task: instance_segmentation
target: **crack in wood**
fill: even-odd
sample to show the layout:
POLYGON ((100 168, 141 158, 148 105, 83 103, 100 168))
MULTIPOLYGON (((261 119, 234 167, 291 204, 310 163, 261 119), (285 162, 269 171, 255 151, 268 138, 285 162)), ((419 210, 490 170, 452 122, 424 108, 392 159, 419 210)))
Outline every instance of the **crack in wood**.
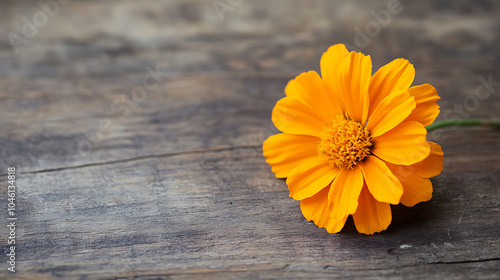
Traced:
MULTIPOLYGON (((144 160, 158 158, 164 158, 178 156, 194 154, 199 154, 216 152, 233 151, 239 149, 252 149, 259 148, 262 146, 260 145, 246 145, 230 147, 216 148, 201 149, 170 153, 152 155, 148 155, 130 158, 100 162, 90 163, 72 166, 31 171, 23 172, 18 172, 21 174, 34 174, 52 172, 74 169, 96 166, 108 165, 128 162, 140 160, 144 160)), ((6 174, 0 174, 0 177, 8 175, 6 174)))
POLYGON ((457 264, 476 263, 485 262, 496 261, 500 261, 500 258, 490 258, 486 259, 472 260, 454 261, 445 262, 443 261, 433 262, 425 263, 422 265, 426 265, 443 264, 457 264))
MULTIPOLYGON (((244 267, 240 267, 227 270, 221 270, 213 269, 215 270, 199 269, 188 269, 185 271, 175 271, 162 273, 144 274, 136 274, 135 276, 123 278, 124 277, 119 277, 113 278, 117 280, 122 279, 133 279, 143 277, 165 277, 179 275, 202 275, 222 273, 227 273, 262 272, 266 271, 270 272, 275 271, 275 272, 279 271, 286 270, 294 264, 286 264, 278 267, 259 267, 256 269, 252 269, 252 266, 246 268, 244 267)), ((413 265, 409 265, 397 266, 400 267, 415 267, 423 265, 446 264, 460 264, 475 263, 495 261, 500 261, 500 258, 489 258, 491 259, 470 260, 446 262, 433 262, 413 265)), ((377 271, 390 270, 395 268, 393 267, 383 267, 379 268, 363 268, 347 269, 347 271, 351 270, 356 271, 377 271)), ((324 270, 339 271, 339 270, 346 271, 345 267, 339 267, 328 265, 324 266, 324 270)), ((302 269, 296 270, 291 270, 291 272, 318 272, 314 267, 310 270, 306 270, 302 269)))

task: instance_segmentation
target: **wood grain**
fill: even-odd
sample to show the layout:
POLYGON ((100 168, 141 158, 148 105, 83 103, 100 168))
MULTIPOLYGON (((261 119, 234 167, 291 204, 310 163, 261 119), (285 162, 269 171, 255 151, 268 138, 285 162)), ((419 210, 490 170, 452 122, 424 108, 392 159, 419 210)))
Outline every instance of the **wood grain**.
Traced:
MULTIPOLYGON (((471 117, 500 119, 499 4, 495 1, 399 1, 403 8, 363 47, 355 47, 356 26, 362 29, 375 18, 371 15, 387 8, 387 2, 371 3, 360 1, 243 1, 220 20, 210 0, 171 1, 72 1, 61 6, 59 12, 15 53, 7 35, 10 31, 22 35, 23 16, 29 20, 42 8, 32 1, 2 1, 0 12, 0 175, 0 204, 7 206, 7 166, 17 167, 18 205, 18 272, 11 274, 6 270, 7 230, 0 226, 0 241, 4 248, 0 255, 1 279, 300 279, 304 278, 341 279, 367 278, 372 279, 498 279, 500 255, 500 154, 499 131, 488 127, 442 129, 429 134, 429 139, 441 144, 445 153, 444 172, 433 179, 434 199, 411 208, 393 206, 393 222, 387 231, 369 237, 357 233, 350 219, 341 234, 332 235, 303 219, 298 202, 290 198, 285 181, 275 178, 262 155, 261 142, 277 132, 270 120, 271 111, 288 81, 303 71, 318 70, 321 55, 331 44, 343 42, 371 56, 375 69, 397 57, 406 57, 416 66, 415 84, 430 83, 439 90, 441 118, 471 117), (494 81, 491 90, 477 96, 476 89, 483 79, 494 81), (151 87, 142 92, 133 90, 144 86, 144 78, 156 71, 159 76, 149 80, 151 87)), ((0 219, 7 224, 7 211, 1 210, 0 219)))

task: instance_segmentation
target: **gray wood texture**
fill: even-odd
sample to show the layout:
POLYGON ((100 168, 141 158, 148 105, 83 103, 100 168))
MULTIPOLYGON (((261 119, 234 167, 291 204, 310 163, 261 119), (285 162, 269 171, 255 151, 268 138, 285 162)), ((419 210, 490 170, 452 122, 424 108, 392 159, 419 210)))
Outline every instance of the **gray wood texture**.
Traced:
POLYGON ((60 5, 44 25, 41 17, 31 39, 23 35, 24 18, 34 24, 33 16, 43 9, 34 1, 1 1, 0 5, 0 243, 4 246, 0 258, 0 279, 295 279, 310 278, 335 279, 500 279, 500 131, 487 127, 446 128, 429 134, 429 139, 442 145, 445 155, 443 173, 433 179, 434 199, 411 208, 393 206, 393 221, 388 230, 373 236, 358 235, 350 218, 341 234, 330 234, 303 219, 298 202, 290 198, 285 181, 275 178, 262 155, 261 143, 277 131, 270 122, 273 105, 284 95, 283 89, 287 82, 303 71, 318 70, 321 54, 331 45, 342 42, 373 57, 374 70, 398 57, 408 58, 416 67, 415 84, 430 83, 436 87, 440 96, 441 115, 437 119, 464 117, 500 119, 500 5, 498 1, 399 1, 399 13, 392 13, 386 25, 377 22, 374 15, 388 10, 388 1, 226 1, 177 0, 165 1, 75 1, 60 5), (7 272, 7 201, 7 166, 16 166, 17 204, 16 273, 7 272), (378 32, 360 44, 357 28, 362 30, 378 23, 378 32), (25 39, 14 48, 9 38, 13 32, 25 39), (220 18, 214 6, 224 4, 227 9, 220 18), (476 92, 483 79, 494 82, 476 92))

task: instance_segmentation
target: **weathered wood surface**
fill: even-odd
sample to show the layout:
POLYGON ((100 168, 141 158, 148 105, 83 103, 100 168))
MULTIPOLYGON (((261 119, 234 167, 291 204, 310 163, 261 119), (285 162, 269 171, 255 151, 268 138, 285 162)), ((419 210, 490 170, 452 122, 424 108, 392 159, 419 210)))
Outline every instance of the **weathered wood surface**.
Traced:
MULTIPOLYGON (((387 231, 369 237, 357 233, 350 219, 341 234, 331 235, 304 220, 297 202, 289 198, 285 182, 275 178, 261 154, 261 142, 275 132, 269 116, 287 81, 303 71, 319 69, 319 58, 329 45, 340 42, 356 47, 354 27, 363 28, 375 18, 369 13, 384 10, 391 1, 376 3, 355 1, 243 1, 220 19, 210 1, 73 1, 59 7, 59 11, 15 52, 6 34, 22 34, 23 16, 30 20, 41 8, 33 1, 3 1, 0 5, 0 160, 1 222, 7 224, 6 173, 8 165, 17 167, 18 186, 17 273, 6 272, 7 228, 0 225, 0 241, 4 248, 0 257, 2 279, 168 279, 299 278, 445 278, 498 279, 500 275, 500 155, 499 130, 480 127, 442 130, 428 136, 442 145, 445 155, 443 174, 433 179, 434 199, 411 208, 393 206, 393 222, 387 231), (158 68, 157 85, 150 79, 150 89, 141 95, 133 90, 151 70, 158 68)), ((390 21, 365 45, 356 48, 372 56, 375 69, 397 57, 406 57, 416 66, 416 84, 429 82, 439 90, 442 117, 457 117, 457 113, 484 118, 499 118, 500 99, 499 26, 500 4, 496 1, 401 1, 402 12, 392 15, 390 21), (474 91, 481 83, 480 77, 496 82, 487 98, 478 98, 474 91)))

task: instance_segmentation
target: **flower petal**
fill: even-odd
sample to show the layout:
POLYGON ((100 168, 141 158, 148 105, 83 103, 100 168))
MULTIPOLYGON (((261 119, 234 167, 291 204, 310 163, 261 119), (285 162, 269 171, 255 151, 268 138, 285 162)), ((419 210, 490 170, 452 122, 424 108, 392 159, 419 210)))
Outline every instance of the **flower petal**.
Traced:
POLYGON ((280 131, 291 134, 306 135, 319 136, 322 128, 328 124, 299 101, 290 97, 284 97, 277 102, 272 113, 272 120, 274 124, 280 131))
POLYGON ((412 98, 408 92, 400 90, 402 91, 396 91, 388 95, 380 102, 368 121, 367 128, 370 133, 370 136, 375 137, 381 135, 395 127, 408 117, 414 108, 415 110, 416 103, 413 96, 412 98))
POLYGON ((277 178, 286 178, 293 169, 310 160, 318 157, 317 147, 319 139, 313 136, 295 135, 280 133, 282 134, 271 135, 263 144, 263 154, 266 158, 266 162, 270 165, 277 178))
POLYGON ((318 157, 308 161, 292 170, 289 175, 286 181, 290 191, 290 196, 297 200, 301 200, 312 196, 331 183, 338 174, 339 170, 329 165, 324 159, 318 157))
POLYGON ((355 167, 352 169, 342 168, 333 182, 328 194, 329 206, 332 218, 336 219, 340 219, 354 213, 358 205, 358 201, 359 195, 363 186, 363 175, 359 167, 355 167))
POLYGON ((367 156, 363 161, 359 162, 366 184, 370 192, 377 201, 393 204, 399 204, 403 189, 402 185, 383 161, 374 156, 367 156))
POLYGON ((388 167, 403 185, 403 194, 401 197, 401 203, 406 206, 411 207, 417 204, 417 203, 427 201, 431 199, 433 190, 432 185, 430 179, 424 178, 421 177, 409 169, 405 166, 399 165, 395 165, 388 163, 387 164, 388 167))
POLYGON ((345 107, 341 98, 340 93, 341 93, 338 82, 338 78, 339 66, 341 61, 348 56, 349 52, 346 47, 342 44, 337 44, 328 48, 328 49, 322 56, 320 61, 321 75, 323 80, 337 101, 338 99, 341 110, 345 112, 345 107))
POLYGON ((389 204, 377 201, 372 195, 368 189, 366 185, 362 189, 359 199, 359 205, 356 211, 353 215, 355 226, 358 232, 370 235, 384 230, 388 227, 392 220, 391 208, 389 204))
POLYGON ((318 74, 314 70, 301 74, 287 84, 285 91, 286 95, 299 101, 307 107, 314 113, 324 120, 329 121, 336 117, 338 115, 343 113, 341 105, 343 104, 340 96, 332 93, 318 74))
POLYGON ((408 168, 416 173, 420 176, 424 178, 430 178, 439 175, 443 169, 443 164, 444 154, 439 144, 429 141, 428 142, 430 145, 430 152, 428 157, 421 161, 408 167, 408 168))
POLYGON ((394 164, 405 165, 410 165, 423 160, 429 155, 430 150, 430 146, 426 140, 426 136, 427 132, 424 126, 420 123, 412 121, 410 122, 404 122, 393 129, 377 137, 374 137, 371 141, 373 145, 372 153, 384 160, 394 164))
POLYGON ((416 107, 408 117, 406 120, 409 121, 417 121, 421 123, 425 126, 430 125, 436 118, 439 114, 440 111, 437 102, 440 98, 437 93, 436 89, 432 86, 428 84, 422 84, 424 85, 415 86, 408 89, 409 94, 415 97, 416 107))
POLYGON ((368 89, 371 77, 372 63, 370 56, 352 51, 346 58, 342 60, 339 66, 339 76, 338 74, 339 87, 342 99, 344 102, 347 111, 351 119, 364 125, 367 119, 369 102, 368 89))
POLYGON ((325 228, 329 233, 336 233, 340 231, 344 226, 347 218, 347 216, 343 218, 338 220, 334 219, 330 216, 330 212, 328 208, 328 195, 329 187, 326 187, 313 196, 305 199, 301 201, 300 206, 303 214, 305 218, 309 221, 313 221, 317 226, 321 228, 325 228))
POLYGON ((396 59, 380 68, 371 78, 369 89, 370 99, 369 117, 374 112, 379 102, 383 100, 386 96, 395 91, 408 89, 412 83, 415 75, 415 70, 412 64, 408 60, 400 58, 401 59, 396 59))

